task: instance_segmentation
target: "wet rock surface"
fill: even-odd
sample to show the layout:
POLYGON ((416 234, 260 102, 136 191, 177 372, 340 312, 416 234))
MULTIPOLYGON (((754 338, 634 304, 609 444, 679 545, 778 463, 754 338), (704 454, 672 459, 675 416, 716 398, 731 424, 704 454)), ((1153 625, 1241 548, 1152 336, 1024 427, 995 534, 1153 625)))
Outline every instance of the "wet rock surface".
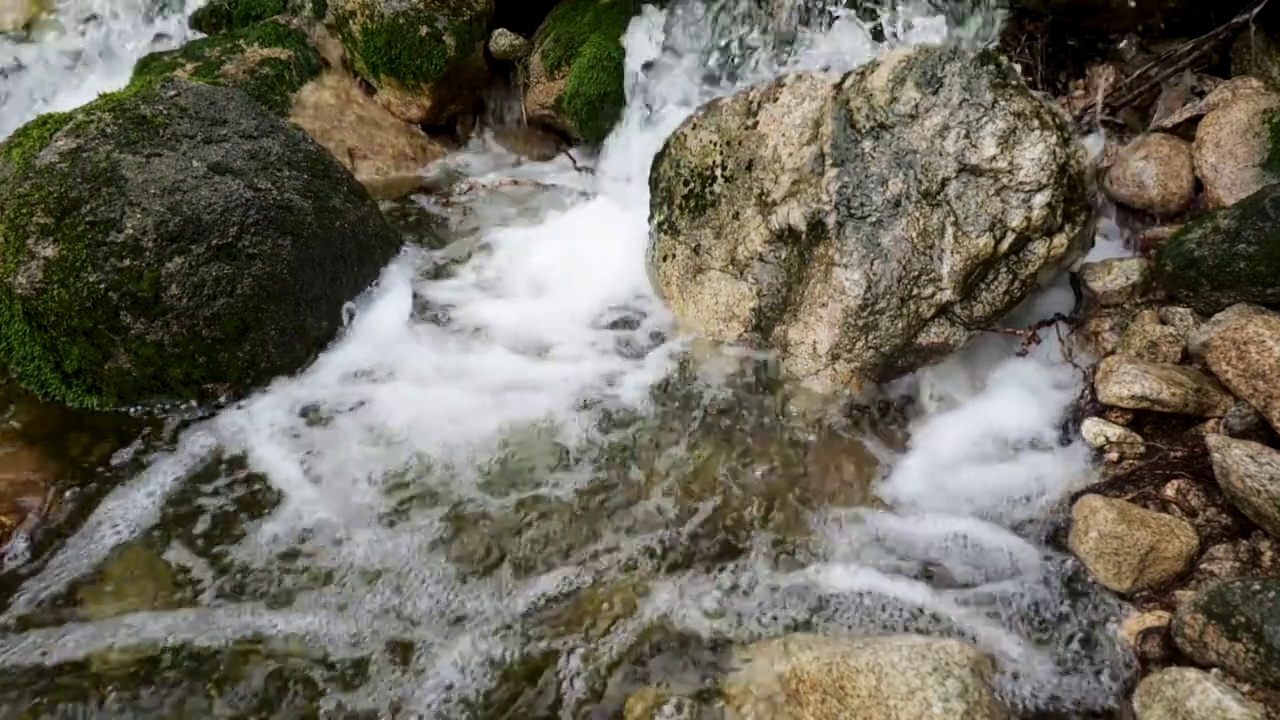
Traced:
POLYGON ((1098 398, 1104 404, 1123 408, 1208 417, 1220 417, 1226 414, 1233 402, 1231 397, 1214 378, 1196 369, 1171 363, 1155 363, 1117 355, 1104 359, 1098 366, 1094 382, 1098 398))
POLYGON ((1128 593, 1155 588, 1166 584, 1186 571, 1199 549, 1199 540, 1195 531, 1189 524, 1172 516, 1150 511, 1124 501, 1097 495, 1085 495, 1076 501, 1072 509, 1072 523, 1068 544, 1100 583, 1117 592, 1128 593))
POLYGON ((1185 141, 1173 136, 1161 133, 1143 134, 1132 141, 1121 150, 1105 176, 1104 186, 1108 194, 1119 203, 1160 216, 1176 216, 1190 208, 1195 198, 1196 180, 1191 145, 1185 141))
POLYGON ((1233 580, 1219 583, 1199 592, 1179 608, 1173 623, 1173 634, 1179 649, 1196 662, 1208 666, 1219 667, 1246 681, 1274 688, 1280 686, 1280 578, 1233 580))

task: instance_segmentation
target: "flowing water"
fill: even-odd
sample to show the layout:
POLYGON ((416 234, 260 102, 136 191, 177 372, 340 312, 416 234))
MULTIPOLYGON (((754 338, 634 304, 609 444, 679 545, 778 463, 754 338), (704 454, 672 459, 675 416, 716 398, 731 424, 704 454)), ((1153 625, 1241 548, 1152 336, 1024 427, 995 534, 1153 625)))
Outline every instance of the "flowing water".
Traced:
MULTIPOLYGON (((1133 668, 1110 631, 1120 609, 1089 586, 1075 562, 1047 547, 1060 526, 1062 497, 1090 479, 1089 455, 1062 426, 1082 381, 1052 334, 1024 358, 1009 337, 987 336, 953 359, 896 383, 876 407, 812 411, 779 382, 769 358, 733 352, 709 356, 677 334, 646 273, 648 167, 665 137, 702 102, 789 69, 848 70, 893 45, 988 40, 997 16, 903 6, 874 25, 811 2, 716 0, 645 9, 626 32, 628 109, 587 175, 567 162, 521 163, 482 140, 433 169, 467 177, 465 188, 446 200, 423 197, 389 210, 416 239, 350 309, 344 334, 312 366, 207 419, 172 418, 114 456, 79 502, 92 512, 67 517, 70 532, 8 559, 0 588, 0 717, 617 717, 629 692, 657 682, 708 706, 735 645, 796 630, 928 632, 972 639, 998 657, 1002 697, 1024 712, 1066 717, 1113 708, 1133 668)), ((182 41, 182 13, 112 1, 109 8, 58 5, 59 31, 2 46, 23 68, 0 78, 0 137, 41 111, 70 108, 126 81, 130 62, 154 44, 182 41), (87 11, 98 16, 89 30, 76 22, 87 11)), ((1072 294, 1061 281, 1034 297, 1009 320, 1016 326, 1070 307, 1072 294)))

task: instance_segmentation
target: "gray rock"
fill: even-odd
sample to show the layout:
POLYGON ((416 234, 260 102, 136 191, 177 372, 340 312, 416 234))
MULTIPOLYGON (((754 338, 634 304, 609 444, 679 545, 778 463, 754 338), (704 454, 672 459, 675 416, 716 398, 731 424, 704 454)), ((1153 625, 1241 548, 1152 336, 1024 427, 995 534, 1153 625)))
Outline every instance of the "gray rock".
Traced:
POLYGON ((6 270, 0 275, 8 300, 0 328, 0 345, 13 376, 36 394, 76 406, 116 406, 164 399, 213 399, 227 392, 241 392, 302 367, 333 338, 340 326, 343 305, 364 290, 396 252, 400 241, 363 188, 323 147, 237 90, 173 79, 103 97, 67 115, 46 116, 17 131, 0 149, 0 237, 6 249, 6 270))
POLYGON ((1259 443, 1231 438, 1224 435, 1209 435, 1206 439, 1216 479, 1225 494, 1239 510, 1273 536, 1280 539, 1280 452, 1259 443))
POLYGON ((1126 304, 1139 299, 1150 290, 1152 279, 1151 262, 1144 258, 1114 258, 1082 265, 1079 271, 1081 281, 1086 289, 1102 306, 1112 306, 1126 304))
POLYGON ((1085 251, 1092 238, 1081 153, 1060 113, 1031 95, 1010 64, 994 52, 925 47, 895 53, 849 74, 798 73, 705 105, 669 138, 650 170, 652 238, 647 261, 655 283, 679 319, 712 340, 778 350, 787 373, 818 389, 855 388, 894 377, 949 353, 1004 316, 1044 278, 1085 251))
POLYGON ((1240 302, 1268 305, 1280 304, 1280 254, 1274 249, 1280 245, 1280 184, 1268 186, 1230 207, 1207 214, 1185 225, 1166 242, 1158 246, 1155 254, 1156 274, 1162 288, 1180 303, 1206 315, 1211 315, 1240 302))
POLYGON ((1137 720, 1266 720, 1265 711, 1222 680, 1201 669, 1186 667, 1171 667, 1149 675, 1140 682, 1134 694, 1133 702, 1137 720))
POLYGON ((520 60, 528 56, 532 50, 532 43, 527 39, 516 33, 504 28, 495 28, 490 35, 488 45, 490 54, 497 60, 510 61, 520 60))
POLYGON ((755 643, 737 654, 738 668, 723 685, 726 720, 830 720, 836 718, 911 718, 915 720, 998 720, 1007 716, 992 691, 993 662, 975 647, 957 640, 908 635, 839 638, 805 634, 797 634, 755 643))
POLYGON ((1231 580, 1213 585, 1197 593, 1180 606, 1174 617, 1172 630, 1176 646, 1196 663, 1221 668, 1246 682, 1280 689, 1280 576, 1271 578, 1231 580))
POLYGON ((1216 380, 1197 369, 1168 363, 1153 363, 1114 354, 1100 362, 1095 375, 1095 390, 1099 401, 1107 405, 1135 410, 1146 410, 1206 417, 1222 417, 1231 407, 1233 399, 1216 380))
POLYGON ((1280 314, 1254 305, 1238 304, 1212 317, 1189 341, 1191 354, 1202 362, 1236 395, 1256 408, 1276 430, 1280 432, 1280 314))
POLYGON ((1163 586, 1186 571, 1199 549, 1199 539, 1194 529, 1187 522, 1167 514, 1150 511, 1123 500, 1088 494, 1078 499, 1072 507, 1072 523, 1068 539, 1069 546, 1101 584, 1113 591, 1126 594, 1163 586))
POLYGON ((1251 440, 1257 442, 1265 442, 1271 434, 1271 429, 1265 417, 1248 403, 1244 401, 1237 401, 1222 419, 1222 434, 1238 439, 1251 440))

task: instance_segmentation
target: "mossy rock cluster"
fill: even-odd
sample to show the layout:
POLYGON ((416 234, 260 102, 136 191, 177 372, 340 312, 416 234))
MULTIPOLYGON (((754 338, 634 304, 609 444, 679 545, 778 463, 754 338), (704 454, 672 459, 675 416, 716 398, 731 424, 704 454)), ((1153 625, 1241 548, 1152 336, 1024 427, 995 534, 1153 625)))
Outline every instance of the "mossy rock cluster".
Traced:
POLYGON ((239 91, 174 77, 136 84, 70 112, 42 115, 0 145, 0 355, 14 379, 40 397, 83 408, 116 407, 170 400, 204 401, 241 393, 305 365, 335 336, 343 305, 366 288, 396 252, 400 241, 363 188, 322 147, 239 91))
POLYGON ((1162 286, 1174 299, 1205 314, 1213 314, 1237 303, 1244 302, 1270 306, 1280 305, 1280 185, 1270 185, 1233 205, 1208 214, 1189 223, 1158 248, 1155 256, 1157 273, 1162 286))
POLYGON ((207 84, 233 87, 241 90, 274 114, 284 117, 288 114, 294 95, 307 83, 319 75, 323 68, 323 61, 306 33, 283 21, 269 20, 191 42, 175 50, 152 53, 141 58, 135 66, 131 85, 136 86, 151 83, 167 77, 176 76, 207 84))
POLYGON ((412 0, 405 2, 386 0, 332 0, 329 4, 330 19, 356 73, 370 82, 377 91, 377 99, 395 116, 405 121, 422 124, 440 124, 473 107, 485 85, 487 71, 484 49, 494 8, 492 0, 412 0))
POLYGON ((624 79, 625 53, 621 39, 640 4, 634 0, 564 0, 552 11, 536 33, 525 93, 525 103, 532 121, 551 126, 589 143, 600 143, 618 122, 625 104, 624 79))
POLYGON ((302 17, 323 19, 327 11, 327 0, 213 0, 191 14, 188 24, 191 28, 207 35, 213 35, 229 31, 243 29, 262 21, 281 16, 302 17))

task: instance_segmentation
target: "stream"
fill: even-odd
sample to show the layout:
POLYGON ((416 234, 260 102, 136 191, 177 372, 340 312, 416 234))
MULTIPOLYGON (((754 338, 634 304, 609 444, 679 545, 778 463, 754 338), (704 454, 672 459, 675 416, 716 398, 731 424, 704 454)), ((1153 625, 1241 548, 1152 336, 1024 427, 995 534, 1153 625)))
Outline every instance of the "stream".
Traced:
MULTIPOLYGON (((586 174, 562 157, 547 163, 521 162, 481 136, 442 163, 469 183, 448 202, 420 195, 387 210, 413 240, 364 296, 352 300, 344 333, 313 365, 210 417, 183 410, 161 419, 64 419, 56 433, 85 433, 114 442, 109 459, 75 460, 78 510, 67 512, 64 531, 9 552, 0 577, 0 718, 618 717, 628 695, 656 682, 709 708, 732 647, 789 632, 921 632, 971 639, 998 658, 1000 696, 1026 717, 1081 717, 1115 708, 1135 668, 1113 632, 1122 608, 1090 585, 1077 561, 1050 548, 1063 522, 1061 500, 1092 477, 1090 454, 1063 423, 1084 382, 1050 328, 1024 358, 1017 339, 992 333, 951 359, 896 382, 870 407, 815 407, 780 380, 771 359, 743 352, 710 352, 679 333, 645 273, 650 163, 666 137, 704 101, 792 69, 848 70, 885 49, 923 42, 984 42, 998 23, 994 10, 959 19, 929 6, 901 5, 875 25, 810 1, 717 0, 645 8, 626 33, 628 107, 586 174)), ((135 58, 188 40, 184 10, 138 0, 59 0, 52 23, 26 38, 0 37, 0 138, 41 112, 72 108, 125 83, 135 58)), ((1017 328, 1071 307, 1073 296, 1064 276, 1026 302, 1006 324, 1017 328)), ((1103 234, 1093 256, 1125 252, 1103 234)))

